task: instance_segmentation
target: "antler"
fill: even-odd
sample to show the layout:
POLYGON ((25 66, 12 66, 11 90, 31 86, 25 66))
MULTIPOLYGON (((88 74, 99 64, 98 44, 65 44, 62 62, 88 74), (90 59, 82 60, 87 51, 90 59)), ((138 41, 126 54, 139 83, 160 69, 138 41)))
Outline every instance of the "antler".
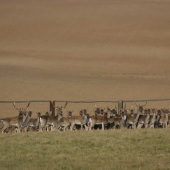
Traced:
POLYGON ((25 110, 29 107, 30 103, 30 101, 25 109, 22 110, 25 110))
POLYGON ((147 100, 146 103, 143 105, 141 106, 143 107, 147 104, 147 100))
POLYGON ((136 100, 135 103, 135 104, 138 108, 140 106, 136 104, 136 100))
POLYGON ((65 106, 62 108, 65 108, 67 106, 68 102, 69 101, 66 101, 65 106))
POLYGON ((22 106, 22 109, 21 108, 19 109, 15 106, 15 102, 13 102, 13 106, 18 110, 26 110, 29 106, 30 105, 30 101, 28 104, 26 108, 24 109, 23 108, 22 106))
POLYGON ((14 109, 15 107, 17 110, 21 110, 17 108, 16 108, 15 103, 14 101, 13 103, 14 109))

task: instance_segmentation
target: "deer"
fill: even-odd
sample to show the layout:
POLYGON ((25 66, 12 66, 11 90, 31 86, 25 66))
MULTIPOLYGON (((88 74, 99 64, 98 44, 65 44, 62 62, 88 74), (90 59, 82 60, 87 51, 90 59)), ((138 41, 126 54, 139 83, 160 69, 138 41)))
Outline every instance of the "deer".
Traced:
POLYGON ((146 129, 147 128, 150 120, 150 109, 144 109, 144 115, 140 115, 139 117, 138 124, 137 128, 141 128, 143 125, 146 129))
POLYGON ((25 131, 30 131, 31 128, 33 131, 37 131, 39 124, 39 122, 41 114, 40 112, 37 112, 37 118, 30 118, 30 119, 26 126, 25 127, 25 131))
POLYGON ((58 130, 63 127, 64 127, 63 130, 66 131, 66 129, 69 125, 70 126, 71 123, 70 123, 69 119, 72 115, 72 111, 67 111, 67 115, 69 115, 67 117, 63 117, 58 121, 56 127, 57 127, 57 131, 58 130))
POLYGON ((30 120, 32 115, 32 111, 29 111, 27 116, 25 120, 22 124, 20 130, 21 128, 22 133, 23 131, 27 132, 27 124, 28 124, 30 120))
POLYGON ((156 115, 155 127, 159 127, 158 128, 160 127, 159 122, 161 115, 161 109, 157 109, 159 110, 156 109, 156 115))
POLYGON ((81 131, 83 129, 83 125, 84 125, 86 130, 87 130, 86 125, 86 124, 88 120, 86 110, 83 110, 83 114, 85 115, 81 116, 72 116, 72 113, 74 112, 70 112, 71 115, 69 119, 70 125, 70 130, 72 131, 73 130, 73 126, 76 125, 81 125, 81 131))
POLYGON ((119 110, 119 112, 118 110, 119 114, 117 114, 117 110, 116 106, 115 109, 111 109, 107 108, 107 113, 109 118, 108 119, 108 126, 111 125, 113 125, 113 128, 120 128, 120 129, 124 126, 126 118, 126 111, 127 113, 126 107, 126 103, 124 108, 119 110), (114 116, 111 116, 112 115, 114 116))
POLYGON ((169 110, 164 108, 165 109, 161 109, 162 114, 160 115, 159 124, 159 125, 163 126, 161 127, 163 128, 167 127, 168 123, 168 116, 169 110))
MULTIPOLYGON (((57 111, 57 115, 55 116, 44 115, 40 116, 40 125, 39 123, 40 132, 42 132, 46 127, 47 126, 51 126, 51 130, 55 130, 57 123, 59 122, 63 115, 62 114, 63 109, 65 109, 65 106, 66 108, 68 102, 66 102, 64 107, 60 106, 62 107, 58 107, 58 106, 54 108, 58 108, 55 110, 57 111)), ((47 129, 48 131, 48 128, 47 129)))
POLYGON ((15 126, 17 132, 21 132, 19 130, 24 121, 25 121, 26 117, 27 110, 30 104, 30 101, 28 104, 26 108, 19 108, 19 109, 15 106, 15 102, 13 102, 13 104, 14 108, 18 110, 19 111, 19 115, 15 117, 9 117, 2 119, 1 118, 2 125, 3 123, 2 134, 3 134, 6 129, 12 127, 10 126, 15 126))
POLYGON ((150 128, 155 128, 156 118, 156 113, 157 109, 152 109, 154 108, 151 109, 152 115, 150 115, 150 120, 149 124, 150 128))
MULTIPOLYGON (((137 105, 135 101, 135 104, 138 108, 138 110, 136 114, 127 115, 126 121, 126 125, 128 126, 132 126, 133 129, 137 129, 136 128, 139 118, 139 116, 142 115, 143 109, 146 104, 147 104, 147 100, 146 103, 143 105, 137 105)), ((132 107, 133 109, 133 104, 132 107)))
POLYGON ((95 125, 102 125, 102 130, 104 130, 104 125, 108 123, 108 119, 110 118, 110 114, 107 112, 102 116, 95 115, 89 116, 89 125, 88 129, 90 130, 95 127, 93 126, 95 125))
POLYGON ((119 111, 120 115, 118 116, 113 117, 108 119, 108 123, 114 123, 114 128, 120 129, 124 128, 126 120, 127 112, 127 110, 125 109, 120 109, 119 111))
POLYGON ((126 119, 126 126, 129 130, 130 126, 132 130, 132 125, 134 124, 129 124, 127 120, 128 119, 130 118, 128 117, 134 117, 135 113, 135 110, 133 104, 131 104, 131 109, 129 109, 127 110, 131 113, 128 114, 127 112, 126 119))
MULTIPOLYGON (((89 115, 87 114, 87 110, 89 109, 80 109, 82 110, 78 110, 80 116, 83 116, 84 114, 84 112, 87 116, 87 122, 88 123, 84 124, 85 128, 86 129, 88 125, 89 115)), ((79 125, 81 128, 81 125, 77 124, 76 123, 73 127, 74 130, 79 129, 79 125)), ((71 115, 72 117, 72 114, 71 115)))

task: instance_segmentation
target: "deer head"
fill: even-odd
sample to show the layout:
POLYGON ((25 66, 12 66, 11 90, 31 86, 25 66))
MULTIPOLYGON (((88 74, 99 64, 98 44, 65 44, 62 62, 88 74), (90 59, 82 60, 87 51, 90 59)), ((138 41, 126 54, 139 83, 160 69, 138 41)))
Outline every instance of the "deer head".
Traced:
POLYGON ((58 109, 56 109, 57 113, 58 114, 62 115, 63 108, 64 110, 66 106, 67 106, 68 102, 66 102, 64 107, 60 106, 62 107, 57 107, 59 106, 55 107, 58 109))
POLYGON ((67 111, 68 118, 69 117, 71 117, 73 112, 74 111, 67 111))
POLYGON ((30 101, 28 104, 26 108, 21 107, 19 108, 16 107, 15 102, 13 102, 13 105, 15 109, 19 110, 19 116, 24 115, 22 114, 26 115, 28 107, 29 107, 30 103, 30 101))
POLYGON ((79 110, 79 115, 82 116, 83 116, 84 110, 82 109, 83 110, 79 110))
POLYGON ((147 104, 147 100, 146 103, 143 105, 137 105, 135 100, 135 104, 138 108, 138 111, 143 112, 143 110, 144 106, 147 104))
POLYGON ((148 111, 149 110, 145 108, 144 111, 144 115, 147 115, 148 111))

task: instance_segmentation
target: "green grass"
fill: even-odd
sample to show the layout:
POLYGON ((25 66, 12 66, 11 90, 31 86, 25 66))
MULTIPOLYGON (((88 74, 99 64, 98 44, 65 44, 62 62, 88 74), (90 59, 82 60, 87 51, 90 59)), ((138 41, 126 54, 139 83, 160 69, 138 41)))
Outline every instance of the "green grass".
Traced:
POLYGON ((122 130, 107 130, 103 131, 99 130, 93 131, 82 131, 50 132, 35 132, 15 134, 8 134, 0 135, 0 169, 71 169, 100 169, 124 169, 122 170, 131 169, 170 169, 170 129, 152 129, 130 130, 124 129, 122 130))

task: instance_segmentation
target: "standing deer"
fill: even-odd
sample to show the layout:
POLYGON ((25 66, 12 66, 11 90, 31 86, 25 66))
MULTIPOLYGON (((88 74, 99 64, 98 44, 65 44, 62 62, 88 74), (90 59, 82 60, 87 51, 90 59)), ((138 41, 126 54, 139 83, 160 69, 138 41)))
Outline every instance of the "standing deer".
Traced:
POLYGON ((146 129, 147 128, 150 120, 150 109, 145 109, 144 111, 144 115, 140 115, 139 117, 138 124, 137 128, 141 128, 143 125, 146 129))
MULTIPOLYGON (((73 130, 73 126, 76 125, 81 125, 81 131, 83 129, 83 125, 85 125, 85 128, 87 131, 86 124, 88 120, 87 116, 86 111, 83 113, 85 115, 81 116, 71 116, 69 119, 70 123, 70 130, 73 130)), ((72 115, 72 111, 71 114, 72 115)))
POLYGON ((135 129, 138 123, 138 121, 141 114, 142 116, 143 109, 146 104, 147 104, 147 100, 146 103, 143 105, 137 105, 135 101, 135 104, 138 108, 138 110, 136 114, 132 115, 132 114, 127 116, 126 121, 127 126, 132 126, 133 129, 135 129))
POLYGON ((22 124, 21 127, 21 131, 23 131, 27 132, 27 126, 30 120, 32 115, 32 111, 29 111, 27 116, 25 120, 22 124))
POLYGON ((99 116, 95 115, 89 116, 89 129, 90 131, 93 127, 94 129, 94 125, 102 125, 102 130, 104 130, 104 125, 108 123, 108 119, 110 118, 110 114, 109 114, 106 112, 103 116, 99 116))
POLYGON ((150 128, 155 128, 156 118, 156 113, 157 109, 151 109, 152 113, 152 115, 150 115, 150 123, 149 124, 150 128))
POLYGON ((159 125, 163 126, 162 127, 162 128, 167 127, 168 123, 168 116, 169 110, 167 109, 161 109, 162 114, 161 115, 159 121, 159 125))
MULTIPOLYGON (((64 107, 60 106, 62 107, 57 107, 59 106, 56 107, 57 115, 55 116, 44 115, 40 116, 40 122, 39 126, 41 132, 42 131, 48 126, 51 126, 51 130, 54 130, 55 129, 58 122, 59 122, 63 115, 62 114, 63 109, 65 109, 65 106, 66 108, 68 102, 66 102, 64 107)), ((48 131, 48 128, 47 129, 48 131)))
POLYGON ((1 118, 2 125, 3 123, 2 134, 3 134, 6 129, 12 127, 10 126, 15 126, 15 127, 18 133, 19 131, 19 130, 24 121, 25 121, 26 117, 27 110, 30 104, 30 101, 28 104, 26 108, 20 108, 18 109, 15 105, 15 101, 13 104, 14 108, 18 110, 19 112, 19 116, 14 117, 10 117, 2 119, 1 118))
POLYGON ((40 119, 41 113, 39 112, 37 112, 37 118, 30 118, 30 119, 25 128, 27 130, 25 131, 30 131, 31 128, 33 131, 37 131, 37 130, 39 126, 40 119))
POLYGON ((57 123, 57 126, 56 127, 57 127, 57 130, 59 130, 60 128, 63 128, 65 132, 67 127, 70 126, 70 122, 69 119, 72 116, 72 111, 69 111, 69 112, 67 111, 67 114, 68 116, 67 117, 62 117, 57 123), (64 128, 63 127, 64 127, 64 128))
POLYGON ((125 126, 126 119, 127 115, 127 110, 125 109, 120 109, 119 113, 121 114, 118 116, 113 117, 108 119, 108 123, 112 123, 113 120, 114 123, 114 128, 121 129, 125 126))

